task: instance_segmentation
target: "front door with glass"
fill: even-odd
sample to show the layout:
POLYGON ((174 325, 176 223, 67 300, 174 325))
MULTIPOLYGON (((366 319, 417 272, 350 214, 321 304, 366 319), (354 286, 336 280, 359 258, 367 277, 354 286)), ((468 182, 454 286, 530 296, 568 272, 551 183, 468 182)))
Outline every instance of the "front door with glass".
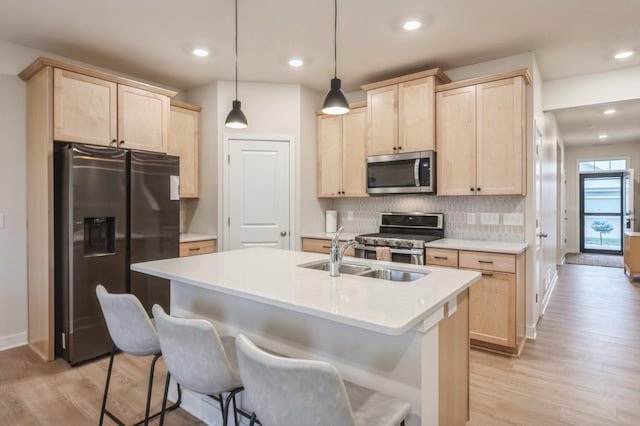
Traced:
POLYGON ((614 172, 612 173, 588 173, 580 175, 581 247, 581 252, 593 252, 617 254, 622 254, 623 216, 623 172, 614 172))

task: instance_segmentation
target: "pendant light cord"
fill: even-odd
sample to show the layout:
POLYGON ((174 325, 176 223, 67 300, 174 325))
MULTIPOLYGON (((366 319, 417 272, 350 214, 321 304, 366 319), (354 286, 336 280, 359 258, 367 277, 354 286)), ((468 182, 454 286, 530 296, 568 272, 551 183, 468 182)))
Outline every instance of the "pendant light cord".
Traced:
POLYGON ((238 101, 238 0, 235 0, 235 100, 238 101))
POLYGON ((334 0, 334 78, 337 78, 337 0, 334 0))

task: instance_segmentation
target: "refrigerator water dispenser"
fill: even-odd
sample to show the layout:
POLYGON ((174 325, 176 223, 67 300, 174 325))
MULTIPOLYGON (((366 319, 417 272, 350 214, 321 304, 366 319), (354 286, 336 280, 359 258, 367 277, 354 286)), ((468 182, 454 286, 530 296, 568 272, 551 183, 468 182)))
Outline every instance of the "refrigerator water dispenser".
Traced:
POLYGON ((115 217, 84 217, 84 257, 110 255, 115 254, 115 217))

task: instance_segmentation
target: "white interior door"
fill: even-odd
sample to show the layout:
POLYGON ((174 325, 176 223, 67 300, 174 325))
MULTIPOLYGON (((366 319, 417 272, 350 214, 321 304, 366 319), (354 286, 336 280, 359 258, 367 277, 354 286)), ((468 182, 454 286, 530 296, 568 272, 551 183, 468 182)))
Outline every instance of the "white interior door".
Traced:
POLYGON ((228 174, 229 178, 228 193, 228 250, 259 246, 290 249, 290 147, 288 141, 254 140, 233 139, 229 141, 228 158, 228 174))
POLYGON ((536 206, 535 215, 535 234, 536 232, 534 259, 535 264, 534 271, 534 288, 535 300, 533 312, 533 319, 535 325, 541 314, 541 310, 542 300, 540 292, 541 285, 540 284, 543 278, 542 238, 541 218, 542 214, 542 136, 539 130, 537 130, 535 144, 535 202, 536 206))

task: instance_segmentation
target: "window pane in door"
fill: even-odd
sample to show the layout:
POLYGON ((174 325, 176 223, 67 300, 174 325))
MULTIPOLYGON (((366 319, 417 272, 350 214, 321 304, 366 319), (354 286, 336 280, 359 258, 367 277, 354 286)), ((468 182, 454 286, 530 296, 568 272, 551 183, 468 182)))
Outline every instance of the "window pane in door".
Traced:
POLYGON ((584 213, 619 213, 621 210, 621 178, 589 178, 584 181, 584 213))
POLYGON ((602 250, 621 251, 621 243, 620 216, 585 216, 584 221, 584 248, 594 250, 602 250))

